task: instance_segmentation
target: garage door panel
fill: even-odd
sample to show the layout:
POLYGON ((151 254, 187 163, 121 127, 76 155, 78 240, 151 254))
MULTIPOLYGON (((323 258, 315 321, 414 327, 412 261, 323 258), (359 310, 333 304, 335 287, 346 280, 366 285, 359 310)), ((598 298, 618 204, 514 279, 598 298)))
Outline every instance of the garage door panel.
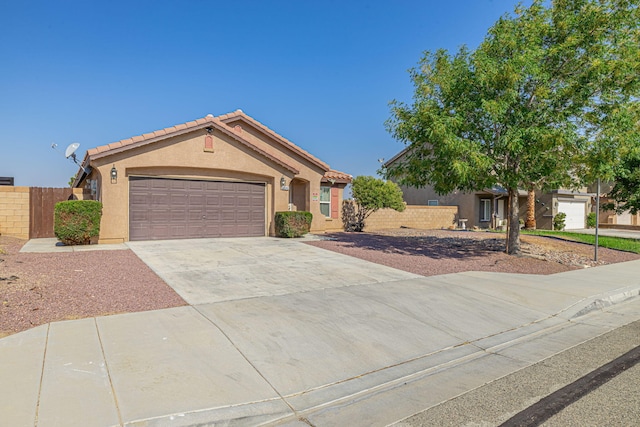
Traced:
POLYGON ((171 211, 168 209, 158 209, 156 210, 152 210, 150 213, 150 219, 151 223, 155 223, 156 224, 160 223, 163 224, 167 224, 171 222, 171 211))
POLYGON ((558 212, 562 212, 566 214, 565 223, 565 229, 581 229, 585 227, 586 213, 586 202, 580 201, 559 201, 558 206, 558 212))
POLYGON ((143 240, 185 238, 247 236, 263 236, 265 232, 265 184, 229 182, 144 178, 132 177, 130 181, 130 240, 143 240))
POLYGON ((251 212, 245 211, 241 211, 243 212, 237 212, 236 215, 236 220, 239 221, 243 222, 250 223, 250 222, 252 218, 251 212))

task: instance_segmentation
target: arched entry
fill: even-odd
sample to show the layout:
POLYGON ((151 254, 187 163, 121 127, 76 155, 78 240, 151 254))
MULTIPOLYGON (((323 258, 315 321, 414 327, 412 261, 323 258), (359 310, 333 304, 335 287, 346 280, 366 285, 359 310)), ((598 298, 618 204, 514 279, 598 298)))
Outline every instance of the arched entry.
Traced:
POLYGON ((310 211, 310 207, 309 203, 310 197, 309 193, 310 189, 309 181, 304 180, 299 178, 294 178, 290 184, 290 209, 293 211, 310 211))

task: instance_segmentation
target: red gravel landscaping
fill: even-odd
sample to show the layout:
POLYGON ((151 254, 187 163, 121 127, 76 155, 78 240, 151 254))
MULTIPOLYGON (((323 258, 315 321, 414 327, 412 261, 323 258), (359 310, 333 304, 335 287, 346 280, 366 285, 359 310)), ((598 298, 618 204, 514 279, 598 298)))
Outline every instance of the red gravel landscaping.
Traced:
POLYGON ((520 257, 504 254, 505 246, 504 234, 464 231, 397 229, 374 232, 352 233, 335 233, 325 235, 326 240, 312 241, 308 244, 425 276, 429 276, 468 271, 486 271, 531 274, 550 274, 599 265, 640 259, 640 255, 636 254, 601 248, 599 252, 599 262, 593 262, 593 247, 585 244, 538 236, 521 236, 523 253, 520 257))
POLYGON ((130 250, 89 251, 56 253, 18 253, 25 241, 0 235, 0 336, 11 334, 53 321, 158 309, 186 305, 185 301, 150 269, 130 250))

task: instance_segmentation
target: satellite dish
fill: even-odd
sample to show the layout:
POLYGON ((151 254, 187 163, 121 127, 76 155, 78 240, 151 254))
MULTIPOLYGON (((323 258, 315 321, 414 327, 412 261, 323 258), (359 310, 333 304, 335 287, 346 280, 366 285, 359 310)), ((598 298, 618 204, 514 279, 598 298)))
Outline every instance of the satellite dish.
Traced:
POLYGON ((78 143, 72 143, 66 148, 65 153, 65 157, 67 158, 72 157, 75 161, 75 153, 78 148, 79 148, 80 144, 78 143))

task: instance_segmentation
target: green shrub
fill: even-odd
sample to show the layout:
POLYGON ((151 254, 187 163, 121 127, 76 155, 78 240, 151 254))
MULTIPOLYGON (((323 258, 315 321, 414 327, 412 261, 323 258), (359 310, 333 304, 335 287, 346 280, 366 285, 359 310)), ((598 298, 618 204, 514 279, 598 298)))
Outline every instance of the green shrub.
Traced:
POLYGON ((590 212, 587 216, 587 228, 595 228, 596 224, 596 213, 594 212, 590 212))
POLYGON ((57 238, 66 245, 85 245, 90 243, 92 237, 96 237, 99 235, 102 206, 101 202, 89 200, 70 200, 56 203, 54 211, 54 232, 57 238))
POLYGON ((313 216, 310 212, 302 211, 285 211, 283 212, 276 212, 275 217, 275 231, 277 236, 289 238, 300 237, 309 232, 313 216))
POLYGON ((554 230, 562 230, 565 228, 565 224, 566 214, 562 212, 559 212, 554 216, 553 220, 553 224, 554 230))

